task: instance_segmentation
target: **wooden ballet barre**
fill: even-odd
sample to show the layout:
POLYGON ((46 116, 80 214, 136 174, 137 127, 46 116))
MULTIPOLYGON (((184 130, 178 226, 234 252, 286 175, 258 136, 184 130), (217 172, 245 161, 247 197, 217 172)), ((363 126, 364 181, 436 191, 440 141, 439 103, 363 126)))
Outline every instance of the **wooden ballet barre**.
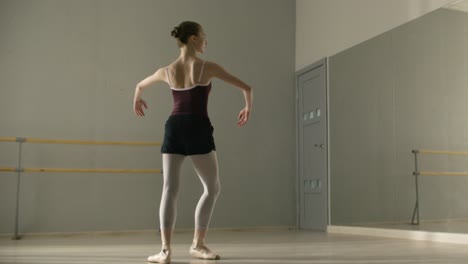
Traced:
POLYGON ((438 154, 455 155, 467 155, 468 157, 468 152, 460 152, 448 151, 430 150, 413 150, 413 153, 428 154, 438 154))
POLYGON ((25 168, 24 171, 27 172, 65 172, 86 173, 132 173, 130 174, 137 173, 146 174, 157 173, 161 173, 161 169, 106 169, 89 169, 69 168, 25 168))
POLYGON ((432 176, 468 176, 468 172, 434 172, 426 171, 422 171, 420 172, 413 172, 413 175, 432 176))
POLYGON ((163 172, 159 169, 91 169, 69 168, 25 168, 19 169, 11 167, 0 167, 0 171, 17 172, 67 172, 90 173, 127 173, 132 174, 136 173, 143 174, 159 174, 163 172))
POLYGON ((17 170, 16 168, 10 167, 0 167, 0 171, 11 172, 16 172, 17 170))
POLYGON ((140 142, 118 141, 103 141, 81 140, 66 140, 52 139, 30 138, 20 138, 4 137, 0 137, 0 142, 27 142, 32 143, 55 144, 64 144, 87 145, 121 145, 144 146, 159 146, 162 144, 159 142, 140 142))
POLYGON ((56 144, 66 144, 87 145, 123 145, 144 146, 159 146, 162 144, 158 142, 127 142, 121 141, 123 142, 111 141, 101 141, 79 140, 56 140, 48 139, 30 138, 26 138, 26 142, 35 143, 56 144))
POLYGON ((0 142, 17 142, 17 138, 9 137, 0 137, 0 142))
POLYGON ((33 143, 56 144, 63 144, 86 145, 115 145, 138 146, 161 146, 161 142, 148 142, 140 141, 142 142, 126 141, 105 141, 83 140, 72 140, 56 139, 34 138, 24 138, 16 137, 18 138, 8 137, 0 137, 0 142, 26 142, 33 143))
POLYGON ((160 146, 161 142, 149 142, 109 141, 78 140, 43 139, 39 138, 11 137, 0 137, 0 142, 17 142, 19 147, 18 156, 18 167, 0 167, 0 171, 13 172, 17 172, 16 191, 16 203, 15 226, 13 239, 17 240, 21 238, 18 234, 19 226, 19 219, 20 191, 21 173, 26 172, 49 172, 54 173, 58 172, 69 173, 116 173, 139 174, 162 174, 162 169, 114 169, 92 168, 93 169, 85 168, 22 168, 22 149, 23 143, 29 142, 30 143, 57 144, 89 145, 105 145, 148 146, 160 146))
POLYGON ((430 150, 412 150, 414 157, 414 163, 415 165, 413 173, 415 180, 415 189, 416 199, 411 221, 411 224, 415 225, 419 225, 420 221, 419 209, 420 207, 419 192, 419 182, 418 180, 419 176, 468 176, 468 172, 445 172, 423 171, 419 171, 418 164, 418 154, 438 154, 451 155, 468 156, 468 152, 452 151, 430 150))

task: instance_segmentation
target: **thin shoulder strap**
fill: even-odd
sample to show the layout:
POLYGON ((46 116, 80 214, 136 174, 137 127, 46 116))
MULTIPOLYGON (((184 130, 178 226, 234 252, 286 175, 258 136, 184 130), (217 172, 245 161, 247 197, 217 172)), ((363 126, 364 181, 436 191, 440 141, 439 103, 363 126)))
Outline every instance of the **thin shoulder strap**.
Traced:
POLYGON ((203 61, 201 68, 200 75, 199 76, 198 83, 200 83, 203 73, 205 64, 206 61, 203 61))
POLYGON ((170 86, 173 87, 173 86, 170 80, 169 71, 168 67, 166 67, 167 80, 168 80, 170 86))

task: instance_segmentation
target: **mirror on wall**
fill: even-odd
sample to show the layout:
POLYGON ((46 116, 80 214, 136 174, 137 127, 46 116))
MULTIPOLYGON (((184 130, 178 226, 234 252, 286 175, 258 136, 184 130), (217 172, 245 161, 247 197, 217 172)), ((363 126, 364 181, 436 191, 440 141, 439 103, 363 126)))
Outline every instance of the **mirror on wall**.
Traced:
POLYGON ((454 4, 434 11, 335 55, 329 58, 330 156, 330 185, 331 225, 358 226, 445 232, 468 233, 468 160, 468 1, 459 1, 454 4), (413 172, 418 172, 417 180, 413 172))

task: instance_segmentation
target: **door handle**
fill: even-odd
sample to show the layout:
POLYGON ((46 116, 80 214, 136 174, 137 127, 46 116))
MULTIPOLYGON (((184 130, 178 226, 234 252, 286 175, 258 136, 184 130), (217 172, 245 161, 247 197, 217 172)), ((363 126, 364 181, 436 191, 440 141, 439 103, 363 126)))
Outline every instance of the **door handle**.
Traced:
POLYGON ((313 146, 318 147, 324 149, 325 145, 324 147, 324 144, 316 144, 313 146))

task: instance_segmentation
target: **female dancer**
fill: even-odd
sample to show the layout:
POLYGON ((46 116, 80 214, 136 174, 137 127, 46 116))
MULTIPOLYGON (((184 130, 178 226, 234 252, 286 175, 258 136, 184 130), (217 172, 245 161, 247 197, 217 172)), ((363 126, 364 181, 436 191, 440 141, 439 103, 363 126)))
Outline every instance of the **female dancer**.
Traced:
POLYGON ((213 136, 213 128, 210 122, 207 111, 208 96, 211 89, 211 79, 218 78, 242 90, 245 100, 245 107, 239 112, 237 125, 241 127, 245 125, 249 119, 253 99, 251 87, 236 77, 229 73, 218 64, 200 59, 196 55, 205 51, 207 44, 205 32, 199 24, 195 22, 186 21, 175 27, 171 34, 177 41, 180 51, 180 56, 168 66, 159 69, 152 75, 146 78, 136 85, 134 100, 134 111, 137 116, 144 116, 143 108, 147 108, 147 104, 141 97, 143 90, 160 81, 166 82, 171 88, 174 101, 174 107, 172 113, 166 122, 164 139, 161 148, 163 163, 163 173, 164 183, 159 211, 162 248, 161 252, 148 258, 148 262, 163 263, 169 263, 171 259, 171 240, 175 224, 177 211, 176 207, 179 188, 180 168, 186 156, 191 158, 194 168, 203 184, 204 190, 195 210, 195 229, 193 242, 189 252, 192 257, 202 259, 220 259, 220 256, 212 252, 205 244, 205 238, 214 206, 220 190, 218 171, 218 164, 213 136))

